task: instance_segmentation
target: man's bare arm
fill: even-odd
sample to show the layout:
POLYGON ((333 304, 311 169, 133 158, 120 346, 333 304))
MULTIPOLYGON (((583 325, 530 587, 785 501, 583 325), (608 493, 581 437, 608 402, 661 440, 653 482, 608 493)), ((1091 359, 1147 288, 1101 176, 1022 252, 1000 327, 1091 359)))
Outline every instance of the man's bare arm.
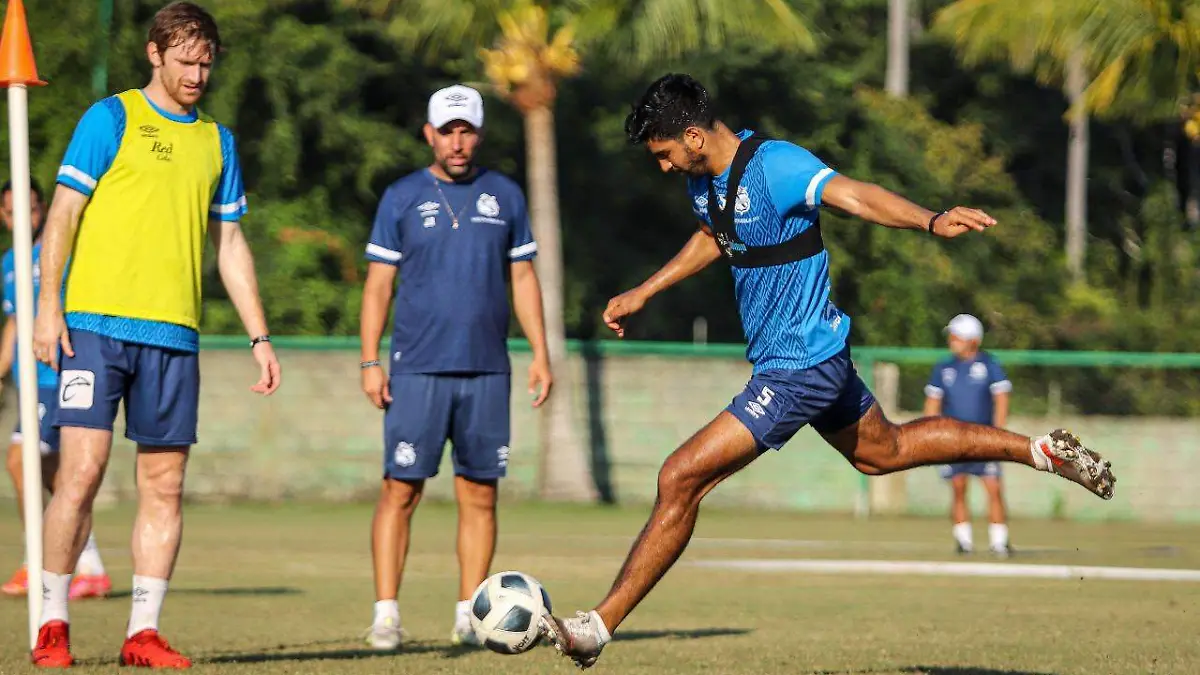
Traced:
POLYGON ((878 185, 855 180, 842 175, 836 175, 826 184, 822 197, 822 203, 835 207, 860 218, 889 228, 927 230, 936 215, 933 233, 943 237, 954 237, 971 230, 982 231, 996 224, 992 217, 980 210, 964 207, 956 207, 940 214, 918 205, 878 185))
POLYGON ((43 230, 41 241, 40 270, 41 274, 38 308, 39 314, 61 312, 62 279, 66 262, 70 255, 81 218, 90 197, 60 184, 56 188, 43 230))

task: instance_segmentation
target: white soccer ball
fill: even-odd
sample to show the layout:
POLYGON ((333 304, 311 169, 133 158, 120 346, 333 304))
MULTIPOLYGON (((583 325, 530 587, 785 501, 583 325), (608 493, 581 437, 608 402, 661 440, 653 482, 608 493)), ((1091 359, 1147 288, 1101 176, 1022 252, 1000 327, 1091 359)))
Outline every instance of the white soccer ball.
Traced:
POLYGON ((550 599, 542 585, 534 578, 521 572, 506 571, 492 575, 481 584, 472 595, 470 617, 472 628, 486 648, 501 654, 520 654, 537 645, 540 640, 539 617, 551 611, 550 599))

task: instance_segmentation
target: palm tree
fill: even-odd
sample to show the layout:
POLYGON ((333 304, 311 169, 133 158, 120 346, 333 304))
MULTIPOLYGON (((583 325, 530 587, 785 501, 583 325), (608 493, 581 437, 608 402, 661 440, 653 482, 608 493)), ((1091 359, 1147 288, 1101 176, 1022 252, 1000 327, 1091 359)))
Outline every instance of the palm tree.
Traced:
POLYGON ((554 107, 559 84, 579 72, 588 54, 603 52, 633 67, 647 67, 702 48, 718 48, 742 37, 787 51, 812 51, 816 41, 788 0, 558 0, 359 0, 357 4, 389 17, 393 36, 430 54, 471 54, 478 50, 485 74, 496 93, 522 113, 524 121, 530 214, 535 238, 539 241, 538 274, 542 280, 551 366, 559 383, 542 418, 539 492, 543 499, 592 500, 596 495, 574 413, 572 374, 567 358, 563 307, 563 271, 557 175, 554 107))
POLYGON ((1040 82, 1064 84, 1070 105, 1066 115, 1071 125, 1067 188, 1067 253, 1069 269, 1078 278, 1082 278, 1086 225, 1086 177, 1088 115, 1146 122, 1180 119, 1196 88, 1197 69, 1200 65, 1200 5, 1182 0, 958 0, 937 13, 934 30, 952 39, 968 66, 987 60, 1005 60, 1018 69, 1035 72, 1040 82))

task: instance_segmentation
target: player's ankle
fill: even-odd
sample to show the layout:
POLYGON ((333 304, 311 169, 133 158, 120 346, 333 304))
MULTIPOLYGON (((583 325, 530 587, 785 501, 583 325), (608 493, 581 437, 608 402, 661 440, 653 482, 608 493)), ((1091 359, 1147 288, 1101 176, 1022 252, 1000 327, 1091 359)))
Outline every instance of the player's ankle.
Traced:
POLYGON ((374 606, 374 612, 373 625, 378 626, 385 625, 389 619, 393 621, 395 625, 399 625, 400 617, 400 613, 397 599, 386 599, 377 601, 374 606))
POLYGON ((167 579, 138 575, 133 575, 132 605, 130 617, 127 627, 127 637, 131 637, 145 630, 157 630, 161 611, 169 583, 167 579))

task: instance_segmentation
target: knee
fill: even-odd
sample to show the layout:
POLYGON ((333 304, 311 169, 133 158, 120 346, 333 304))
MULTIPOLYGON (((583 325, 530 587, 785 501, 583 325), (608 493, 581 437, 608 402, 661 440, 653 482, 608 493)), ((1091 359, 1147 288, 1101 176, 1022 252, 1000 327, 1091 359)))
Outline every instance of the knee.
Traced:
POLYGON ((137 480, 139 495, 142 500, 161 504, 172 505, 179 504, 182 498, 183 488, 183 470, 164 470, 164 471, 140 473, 137 480))
POLYGON ((866 475, 875 476, 888 474, 904 468, 904 463, 902 459, 903 445, 899 427, 889 422, 874 438, 861 443, 854 456, 854 465, 857 470, 866 475))
POLYGON ((683 506, 697 501, 702 495, 703 487, 699 478, 687 463, 679 460, 673 455, 667 459, 659 471, 657 484, 658 502, 663 506, 683 506))
POLYGON ((99 488, 103 476, 104 468, 101 463, 86 459, 79 462, 73 462, 68 470, 56 472, 52 482, 56 498, 64 498, 73 503, 82 504, 89 502, 95 495, 99 488))
POLYGON ((390 509, 410 513, 415 509, 420 500, 421 492, 420 484, 406 481, 386 479, 381 490, 381 502, 390 509))
POLYGON ((457 501, 459 509, 464 513, 468 513, 478 516, 486 516, 494 514, 497 502, 497 488, 496 481, 478 482, 460 479, 457 501))

